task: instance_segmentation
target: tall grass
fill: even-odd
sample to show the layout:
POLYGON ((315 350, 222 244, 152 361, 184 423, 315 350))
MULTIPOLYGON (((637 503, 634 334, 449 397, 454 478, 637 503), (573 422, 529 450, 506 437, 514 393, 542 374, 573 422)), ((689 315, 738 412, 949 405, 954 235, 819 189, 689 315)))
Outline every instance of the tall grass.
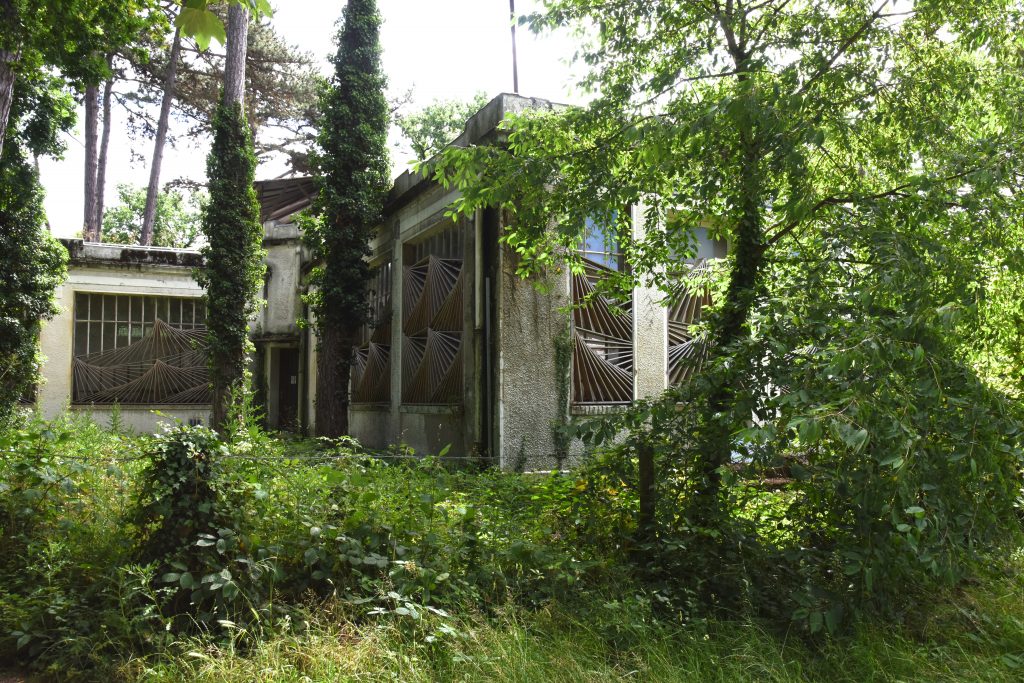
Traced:
POLYGON ((610 681, 671 681, 703 683, 826 681, 857 683, 909 681, 950 682, 970 681, 1015 682, 1024 679, 1024 582, 1017 576, 994 577, 957 594, 935 597, 935 605, 923 606, 917 622, 898 626, 864 622, 852 634, 820 643, 808 643, 796 637, 770 631, 751 621, 715 621, 687 628, 659 625, 633 626, 628 638, 614 637, 617 627, 613 610, 602 620, 553 607, 534 611, 507 609, 491 617, 464 617, 448 624, 453 634, 426 640, 437 633, 438 621, 413 628, 391 620, 361 625, 333 620, 327 611, 312 619, 304 633, 285 633, 254 642, 250 648, 214 645, 195 640, 179 642, 173 650, 146 660, 122 664, 117 675, 125 681, 237 683, 256 681, 295 682, 376 681, 471 681, 503 683, 584 683, 610 681))

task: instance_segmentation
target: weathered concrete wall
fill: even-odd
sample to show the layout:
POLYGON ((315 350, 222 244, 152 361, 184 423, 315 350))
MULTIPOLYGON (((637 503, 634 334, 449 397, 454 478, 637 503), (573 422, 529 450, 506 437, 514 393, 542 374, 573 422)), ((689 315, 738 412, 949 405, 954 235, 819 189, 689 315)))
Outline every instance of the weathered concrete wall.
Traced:
POLYGON ((568 344, 569 322, 565 308, 570 304, 569 275, 565 270, 549 273, 544 282, 544 291, 539 290, 534 283, 521 280, 515 273, 515 257, 509 250, 502 250, 498 310, 499 368, 499 421, 500 465, 507 469, 544 469, 558 467, 560 457, 572 455, 556 445, 554 427, 566 419, 570 392, 570 365, 557 363, 556 345, 561 337, 568 344))
POLYGON ((385 449, 392 443, 390 436, 392 432, 390 411, 386 408, 355 406, 350 410, 350 431, 360 442, 364 446, 375 449, 385 449))
POLYGON ((299 336, 298 321, 302 315, 301 293, 302 279, 302 266, 306 259, 299 229, 294 223, 271 222, 265 225, 266 234, 264 245, 269 276, 266 283, 265 299, 267 303, 256 318, 256 334, 299 336))
POLYGON ((425 455, 435 455, 441 452, 445 447, 449 447, 448 456, 464 456, 468 454, 461 410, 438 406, 403 406, 400 411, 397 423, 397 433, 391 442, 412 447, 417 453, 425 455))
MULTIPOLYGON (((98 423, 109 424, 113 408, 105 406, 71 406, 74 321, 73 305, 76 292, 183 297, 201 297, 202 291, 194 280, 192 268, 202 262, 198 253, 178 250, 150 249, 112 245, 84 244, 78 239, 65 242, 73 259, 66 282, 56 290, 56 298, 61 311, 55 318, 44 324, 40 336, 40 348, 45 360, 42 369, 43 380, 38 390, 37 405, 44 417, 54 418, 67 409, 91 415, 98 423)), ((157 416, 153 411, 156 407, 119 406, 122 425, 140 432, 154 431, 159 424, 173 419, 209 421, 209 407, 185 406, 160 406, 159 410, 167 417, 157 416)))

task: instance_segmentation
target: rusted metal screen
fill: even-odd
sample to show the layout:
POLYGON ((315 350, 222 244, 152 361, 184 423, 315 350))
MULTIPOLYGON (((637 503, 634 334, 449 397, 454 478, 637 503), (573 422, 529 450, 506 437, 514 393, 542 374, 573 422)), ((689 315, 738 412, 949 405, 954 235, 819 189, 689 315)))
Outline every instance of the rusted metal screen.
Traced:
POLYGON ((633 368, 634 364, 632 300, 613 302, 602 296, 594 294, 596 282, 614 272, 610 267, 583 257, 584 273, 572 275, 573 323, 574 338, 572 383, 573 389, 573 402, 577 404, 614 404, 627 403, 633 399, 633 368))
POLYGON ((392 314, 391 293, 392 269, 389 261, 373 271, 369 295, 369 321, 362 329, 358 346, 355 351, 352 373, 352 403, 383 404, 390 402, 391 364, 391 320, 392 314))
POLYGON ((404 337, 402 365, 403 389, 402 399, 405 404, 448 405, 461 403, 463 394, 462 345, 464 326, 464 302, 465 279, 462 256, 461 229, 452 227, 427 241, 411 247, 408 252, 413 264, 404 268, 403 287, 403 333, 404 337))
POLYGON ((207 405, 211 401, 207 360, 207 347, 204 306, 202 300, 190 299, 77 293, 75 303, 75 320, 72 401, 77 404, 176 404, 207 405))
MULTIPOLYGON (((694 336, 692 327, 700 322, 703 308, 712 303, 710 290, 706 287, 689 287, 683 286, 673 299, 668 311, 668 382, 670 386, 678 386, 686 381, 699 370, 706 356, 707 349, 706 340, 694 336)), ((685 280, 696 280, 707 273, 710 264, 706 258, 695 261, 691 269, 678 275, 685 280)))

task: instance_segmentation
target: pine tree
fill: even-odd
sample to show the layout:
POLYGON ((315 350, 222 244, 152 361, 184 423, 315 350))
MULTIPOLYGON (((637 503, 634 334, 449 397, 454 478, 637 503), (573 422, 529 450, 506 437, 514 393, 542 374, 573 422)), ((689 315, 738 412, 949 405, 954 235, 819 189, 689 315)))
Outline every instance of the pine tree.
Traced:
POLYGON ((249 318, 255 309, 257 291, 263 274, 262 227, 259 221, 259 209, 253 185, 256 165, 251 134, 244 113, 243 102, 248 8, 233 3, 229 11, 227 45, 228 55, 222 102, 215 112, 212 124, 214 136, 207 167, 210 201, 204 212, 203 225, 209 244, 204 250, 206 265, 200 279, 206 290, 213 398, 212 425, 220 430, 225 424, 232 397, 242 387, 249 318))
POLYGON ((332 60, 336 73, 321 92, 319 132, 312 161, 320 192, 315 207, 319 220, 310 222, 305 235, 320 265, 312 273, 313 292, 309 298, 318 334, 316 428, 321 436, 338 436, 347 433, 351 360, 356 335, 367 317, 368 243, 379 220, 389 184, 387 141, 389 107, 384 92, 386 81, 381 69, 379 34, 381 20, 374 0, 350 0, 344 11, 342 26, 337 35, 337 52, 332 60))

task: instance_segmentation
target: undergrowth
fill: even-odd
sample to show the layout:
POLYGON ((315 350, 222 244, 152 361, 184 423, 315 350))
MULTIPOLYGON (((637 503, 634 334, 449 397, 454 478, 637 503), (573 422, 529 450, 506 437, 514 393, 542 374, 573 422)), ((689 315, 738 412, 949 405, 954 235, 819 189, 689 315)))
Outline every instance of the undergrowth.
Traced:
MULTIPOLYGON (((67 417, 50 423, 30 419, 0 434, 0 669, 7 662, 56 679, 143 681, 322 681, 349 680, 584 681, 621 680, 1018 680, 1024 673, 1024 554, 985 558, 988 566, 952 590, 910 589, 898 620, 859 616, 840 635, 811 635, 791 622, 762 618, 754 607, 724 614, 673 601, 643 567, 643 548, 631 543, 618 518, 634 506, 630 492, 583 470, 571 474, 527 475, 455 466, 439 458, 377 458, 350 441, 327 443, 271 436, 255 428, 238 430, 226 444, 204 429, 176 427, 157 435, 130 435, 106 430, 83 418, 67 417), (591 505, 596 493, 608 505, 591 505)), ((764 491, 746 516, 753 525, 784 507, 786 494, 764 491)))

